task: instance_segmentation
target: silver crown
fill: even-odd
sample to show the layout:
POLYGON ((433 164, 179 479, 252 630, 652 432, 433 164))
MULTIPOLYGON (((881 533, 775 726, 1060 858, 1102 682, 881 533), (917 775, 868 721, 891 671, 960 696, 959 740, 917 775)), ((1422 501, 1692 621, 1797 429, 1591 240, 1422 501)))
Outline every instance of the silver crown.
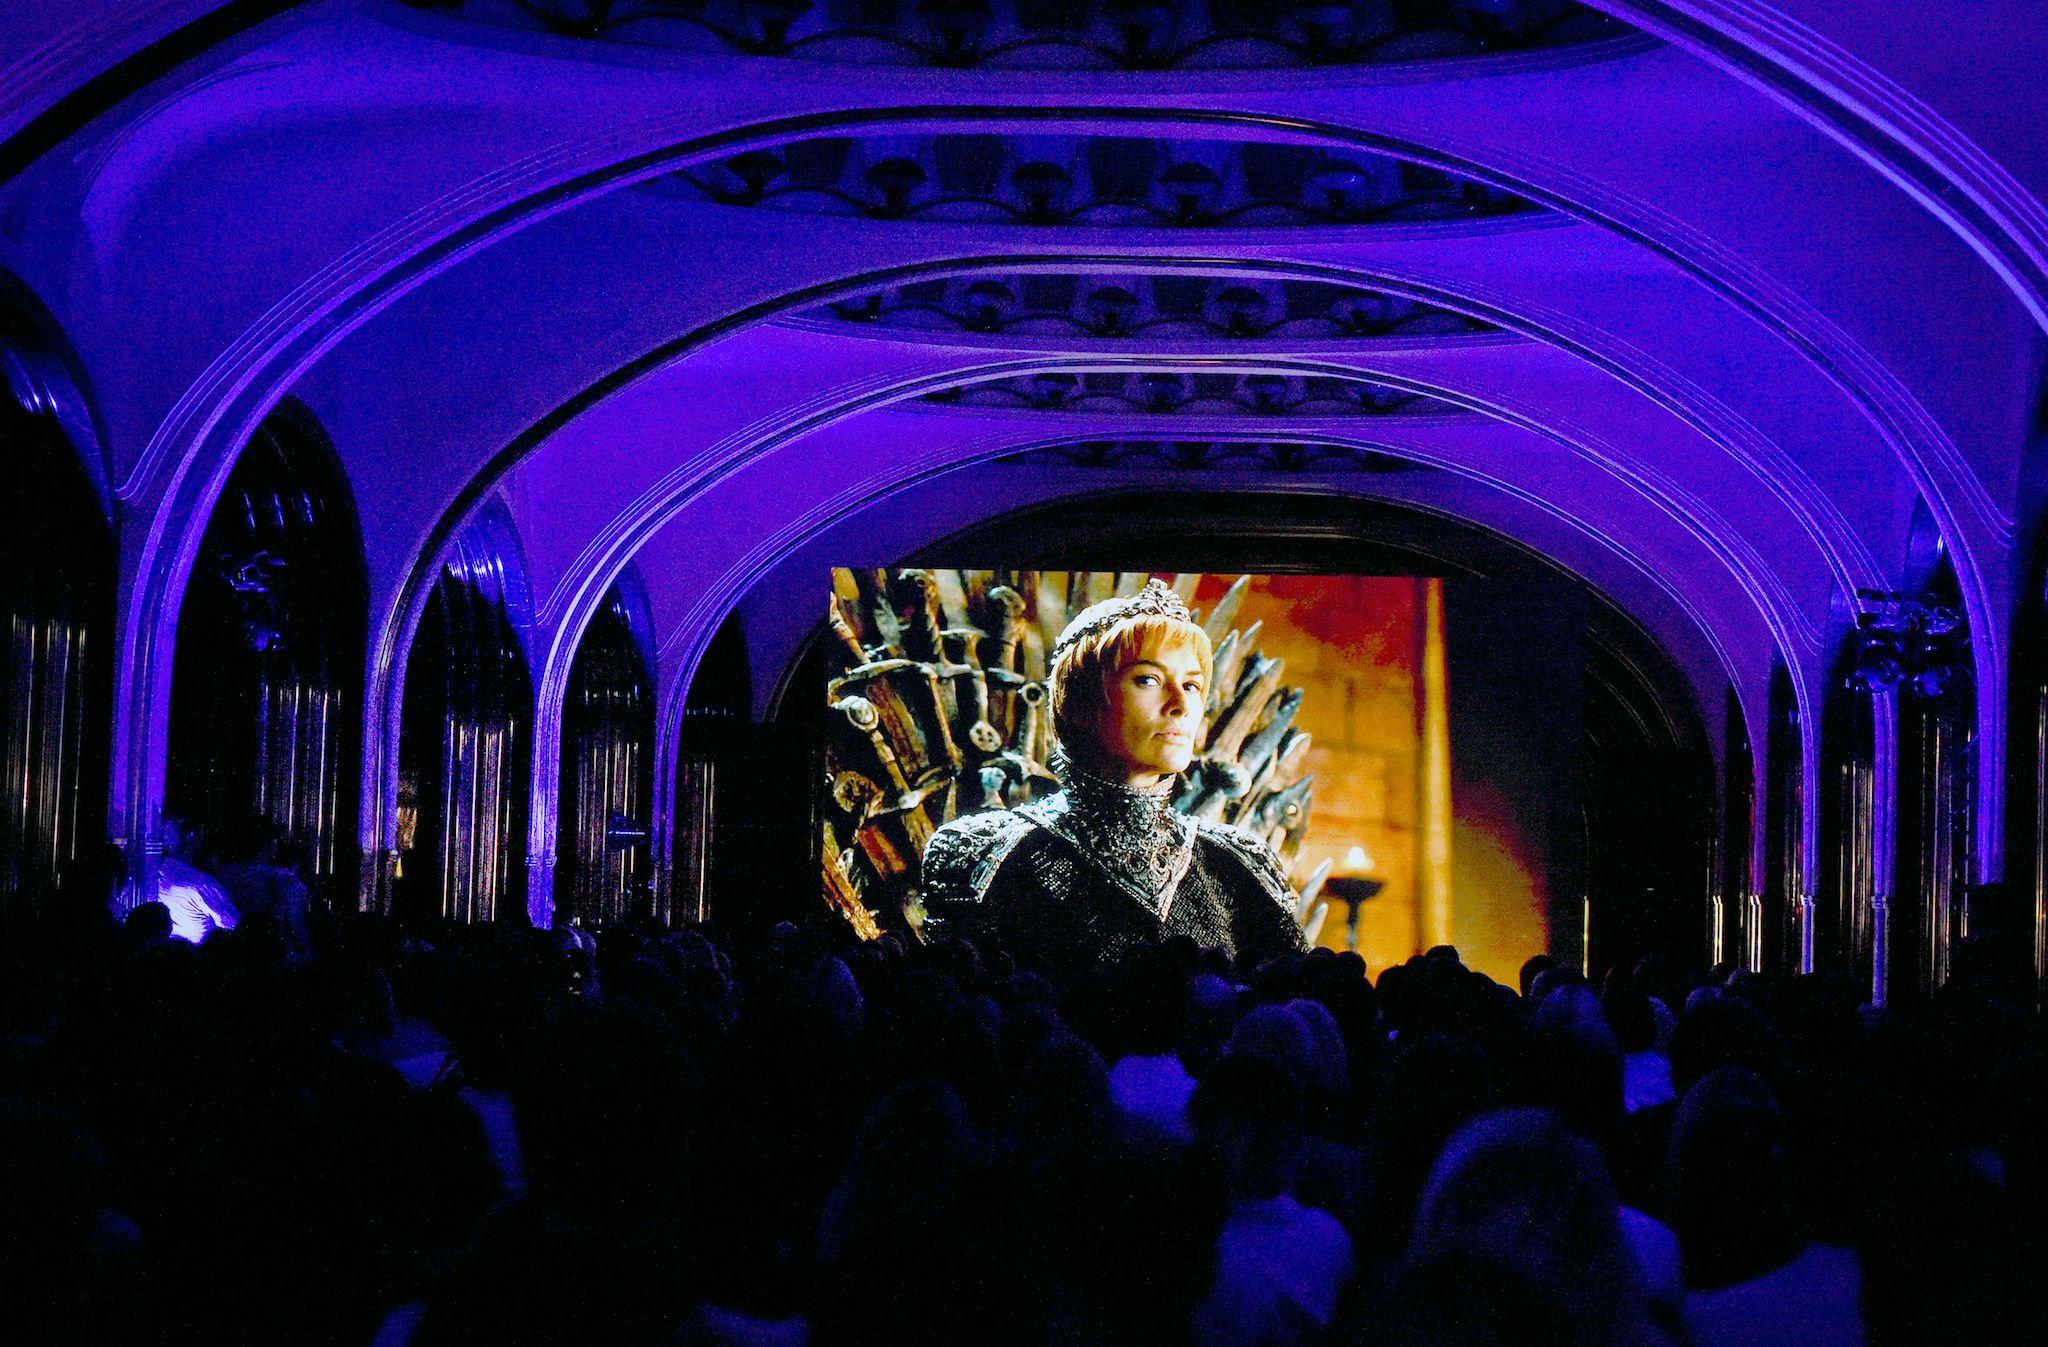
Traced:
POLYGON ((1085 638, 1140 615, 1156 615, 1192 623, 1194 618, 1187 605, 1171 587, 1154 577, 1137 594, 1126 598, 1106 600, 1090 606, 1075 617, 1061 633, 1053 646, 1050 662, 1056 662, 1069 650, 1085 638))

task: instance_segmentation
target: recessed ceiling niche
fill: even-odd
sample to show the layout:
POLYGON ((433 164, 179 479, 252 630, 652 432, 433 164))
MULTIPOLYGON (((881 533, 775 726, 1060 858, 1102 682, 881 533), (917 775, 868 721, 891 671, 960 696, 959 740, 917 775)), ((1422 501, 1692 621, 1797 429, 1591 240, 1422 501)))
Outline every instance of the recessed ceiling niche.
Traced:
POLYGON ((1177 229, 1344 227, 1452 222, 1539 214, 1537 205, 1493 185, 1359 146, 1259 140, 1035 133, 1008 129, 1000 131, 921 132, 885 131, 796 138, 753 148, 652 179, 647 190, 725 205, 877 220, 968 223, 1000 226, 1177 229))
POLYGON ((1033 69, 1132 72, 1213 69, 1277 70, 1400 64, 1627 45, 1639 35, 1622 21, 1570 0, 1337 0, 1196 0, 1167 4, 1114 0, 679 0, 437 0, 480 22, 586 39, 748 56, 941 69, 1033 69))

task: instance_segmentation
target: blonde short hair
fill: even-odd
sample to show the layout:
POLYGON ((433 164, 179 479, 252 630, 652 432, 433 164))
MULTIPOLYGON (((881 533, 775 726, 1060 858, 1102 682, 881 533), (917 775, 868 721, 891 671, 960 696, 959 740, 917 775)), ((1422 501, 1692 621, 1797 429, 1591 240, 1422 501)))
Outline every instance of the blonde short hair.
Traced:
POLYGON ((1047 682, 1053 735, 1067 755, 1085 766, 1098 766, 1102 756, 1100 730, 1116 677, 1126 665, 1148 651, 1194 650, 1200 665, 1205 690, 1213 678, 1213 645, 1206 631, 1196 623, 1157 613, 1139 613, 1103 629, 1086 634, 1057 657, 1048 673, 1047 682))

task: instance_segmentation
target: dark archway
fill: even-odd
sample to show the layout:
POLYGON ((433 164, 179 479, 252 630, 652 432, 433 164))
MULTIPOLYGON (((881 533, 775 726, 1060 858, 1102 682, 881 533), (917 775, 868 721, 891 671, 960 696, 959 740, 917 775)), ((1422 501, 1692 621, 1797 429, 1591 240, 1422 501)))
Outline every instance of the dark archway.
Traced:
POLYGON ((2014 932, 2022 931, 2030 946, 2037 1000, 2048 1000, 2048 581, 2037 568, 2028 589, 2033 601, 2023 605, 2015 635, 2015 702, 2024 697, 2012 720, 2017 736, 2023 735, 2023 753, 2016 753, 2011 760, 2028 765, 2026 771, 2014 774, 2017 788, 2010 795, 2016 819, 2007 836, 2020 842, 2008 850, 2009 875, 2019 880, 2017 893, 2008 895, 2006 918, 2014 932))
POLYGON ((33 364, 14 350, 0 345, 0 452, 5 454, 10 481, 0 498, 0 687, 6 694, 0 741, 0 917, 29 918, 53 911, 60 893, 80 904, 103 903, 116 876, 104 851, 108 733, 110 721, 115 551, 100 502, 33 364))
POLYGON ((817 866, 812 794, 821 737, 821 722, 811 706, 824 684, 822 660, 792 676, 786 711, 766 724, 751 722, 753 678, 742 621, 736 612, 725 619, 708 647, 690 687, 679 732, 674 819, 675 855, 672 914, 675 920, 712 920, 725 927, 759 931, 779 920, 798 920, 816 912, 817 866))
POLYGON ((557 910, 559 921, 580 927, 603 928, 630 918, 654 915, 649 837, 655 720, 652 681, 623 598, 614 587, 585 631, 573 662, 564 706, 558 837, 557 910))
POLYGON ((167 797, 168 810, 218 844, 257 821, 281 835, 330 901, 345 902, 357 879, 357 823, 368 583, 354 499, 332 448, 306 409, 288 401, 268 418, 241 454, 210 519, 180 614, 173 688, 167 797))
POLYGON ((1896 598, 1901 670, 1899 674, 1897 852, 1890 920, 1888 986, 1893 998, 1929 996, 1947 979, 1956 944, 1971 934, 1974 791, 1975 685, 1970 636, 1955 575, 1946 557, 1941 557, 1919 593, 1896 598))
POLYGON ((1994 909, 1985 915, 2005 958, 2014 963, 2024 954, 2031 964, 2037 1001, 2048 1001, 2048 451, 2048 404, 2037 415, 2034 438, 2022 484, 2023 515, 2033 520, 2020 581, 2021 601, 2015 605, 2009 654, 2008 759, 2011 768, 2006 796, 2006 883, 1994 909))
POLYGON ((1710 956, 1716 967, 1727 964, 1747 966, 1747 953, 1751 947, 1750 933, 1760 920, 1753 860, 1756 778, 1752 743, 1736 692, 1728 688, 1723 786, 1717 797, 1721 814, 1717 863, 1717 883, 1712 894, 1710 921, 1710 956))
POLYGON ((1703 724, 1688 691, 1646 632, 1605 603, 1586 603, 1585 671, 1580 696, 1583 752, 1580 769, 1585 810, 1586 968, 1595 976, 1654 954, 1680 966, 1698 965, 1704 955, 1695 923, 1710 887, 1713 863, 1713 763, 1703 724))
POLYGON ((406 674, 400 738, 397 846, 400 866, 394 881, 394 908, 409 921, 526 921, 525 872, 533 744, 533 692, 529 666, 512 615, 523 586, 523 571, 508 520, 490 514, 458 539, 415 634, 406 674))
POLYGON ((1773 663, 1769 684, 1766 729, 1764 797, 1764 872, 1757 887, 1760 909, 1758 928, 1751 936, 1754 966, 1777 973, 1797 972, 1801 967, 1803 903, 1807 885, 1803 848, 1805 810, 1804 767, 1799 711, 1789 671, 1781 661, 1773 663))
POLYGON ((1819 818, 1823 854, 1815 884, 1817 894, 1816 971, 1842 974, 1864 988, 1871 987, 1876 933, 1875 901, 1881 879, 1876 870, 1876 720, 1872 692, 1859 680, 1855 682, 1857 637, 1852 631, 1831 670, 1822 715, 1819 818))

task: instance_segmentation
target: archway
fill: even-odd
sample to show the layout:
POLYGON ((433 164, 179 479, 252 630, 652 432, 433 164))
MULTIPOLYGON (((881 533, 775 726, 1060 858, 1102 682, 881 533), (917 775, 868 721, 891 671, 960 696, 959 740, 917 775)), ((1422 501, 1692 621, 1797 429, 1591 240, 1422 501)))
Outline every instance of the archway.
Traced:
POLYGON ((634 635, 625 600, 616 585, 580 642, 570 679, 564 715, 556 898, 558 918, 580 927, 606 927, 630 918, 653 915, 652 872, 648 843, 655 713, 652 680, 634 635))
POLYGON ((1583 966, 1595 975, 1654 954, 1683 967, 1705 960, 1696 922, 1711 884, 1714 843, 1714 760, 1698 710, 1651 638, 1617 611, 1598 601, 1584 605, 1586 665, 1580 687, 1583 753, 1579 764, 1585 802, 1585 911, 1583 966))
POLYGON ((1941 555, 1918 592, 1887 598, 1885 622, 1893 631, 1899 695, 1897 805, 1898 835, 1889 938, 1887 981, 1892 997, 1929 996, 1947 979, 1955 946, 1971 934, 1976 809, 1980 806, 1979 784, 1972 766, 1978 692, 1972 637, 1953 569, 1941 555))
POLYGON ((1822 724, 1821 797, 1815 802, 1827 848, 1813 883, 1816 894, 1815 971, 1844 974, 1862 987, 1871 987, 1877 943, 1877 901, 1888 893, 1888 876, 1881 875, 1877 835, 1881 794, 1878 769, 1879 721, 1875 699, 1889 694, 1858 673, 1857 633, 1849 633, 1829 679, 1822 724))
POLYGON ((1809 912, 1806 905, 1809 881, 1799 840, 1804 831, 1803 814, 1811 805, 1804 795, 1805 776, 1798 706, 1792 692, 1790 675, 1781 663, 1774 663, 1770 682, 1766 726, 1764 794, 1764 870, 1757 885, 1759 923, 1750 936, 1753 967, 1780 973, 1810 971, 1811 951, 1807 943, 1809 912))
POLYGON ((216 844, 246 837, 252 824, 279 834, 330 901, 344 902, 357 873, 356 822, 359 779, 349 766, 360 757, 367 586, 360 529, 351 492, 330 446, 305 409, 287 401, 252 436, 213 511, 179 618, 167 786, 167 810, 216 844))
POLYGON ((104 901, 115 877, 104 858, 107 736, 111 711, 111 649, 115 580, 114 549, 99 499, 30 361, 0 345, 0 443, 10 464, 10 487, 0 494, 0 676, 7 711, 0 725, 0 917, 26 918, 48 913, 61 892, 80 903, 104 901))
POLYGON ((671 903, 673 920, 711 920, 728 929, 762 929, 778 920, 802 918, 816 911, 815 783, 822 735, 824 663, 816 654, 799 658, 784 679, 789 694, 765 723, 751 720, 754 677, 744 624, 735 612, 719 626, 692 680, 675 733, 671 903))
POLYGON ((400 796, 397 873, 393 878, 392 905, 401 916, 414 921, 524 921, 528 790, 532 764, 532 683, 514 617, 524 585, 516 540, 502 511, 492 509, 459 538, 445 561, 407 659, 399 753, 400 796))
POLYGON ((1752 934, 1761 922, 1761 901, 1755 891, 1757 863, 1755 857, 1757 774, 1753 743, 1734 688, 1727 689, 1726 741, 1722 758, 1723 774, 1718 800, 1720 811, 1719 845, 1716 851, 1716 883, 1709 896, 1709 957, 1717 969, 1730 964, 1747 966, 1752 934))

